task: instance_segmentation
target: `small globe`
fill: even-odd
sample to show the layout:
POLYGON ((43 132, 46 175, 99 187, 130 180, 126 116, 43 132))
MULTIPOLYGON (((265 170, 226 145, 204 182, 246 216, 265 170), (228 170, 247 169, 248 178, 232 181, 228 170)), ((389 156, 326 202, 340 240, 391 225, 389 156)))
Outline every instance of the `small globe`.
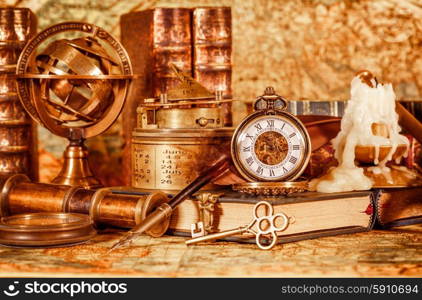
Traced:
MULTIPOLYGON (((114 100, 115 96, 113 86, 114 82, 107 80, 58 79, 54 80, 42 80, 40 83, 40 97, 47 109, 48 115, 53 119, 65 126, 72 127, 84 127, 96 123, 114 100)), ((39 74, 64 75, 111 75, 112 67, 119 65, 114 59, 110 57, 101 45, 96 39, 89 37, 84 37, 71 40, 64 39, 55 41, 48 45, 43 52, 36 56, 36 63, 39 74)))

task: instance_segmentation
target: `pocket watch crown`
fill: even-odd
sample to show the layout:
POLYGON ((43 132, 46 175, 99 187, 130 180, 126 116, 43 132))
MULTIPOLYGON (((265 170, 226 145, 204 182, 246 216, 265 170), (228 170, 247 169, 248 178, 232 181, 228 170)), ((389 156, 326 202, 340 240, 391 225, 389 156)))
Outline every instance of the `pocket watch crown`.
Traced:
POLYGON ((275 93, 275 91, 273 87, 269 86, 268 88, 267 86, 264 92, 264 95, 274 95, 275 93))
POLYGON ((263 95, 258 97, 255 101, 254 108, 256 110, 283 110, 287 107, 287 103, 285 99, 279 95, 276 94, 274 88, 270 86, 266 88, 263 95))

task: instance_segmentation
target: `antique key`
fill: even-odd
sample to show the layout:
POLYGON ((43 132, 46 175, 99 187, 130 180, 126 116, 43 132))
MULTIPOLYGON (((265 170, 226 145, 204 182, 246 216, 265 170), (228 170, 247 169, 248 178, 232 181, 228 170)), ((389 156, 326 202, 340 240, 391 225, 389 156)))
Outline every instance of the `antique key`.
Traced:
POLYGON ((274 210, 271 204, 265 201, 261 201, 256 204, 253 211, 253 218, 252 222, 245 226, 243 226, 233 229, 191 239, 185 242, 187 245, 212 240, 219 239, 237 234, 250 233, 254 235, 257 246, 261 249, 266 250, 273 248, 277 241, 277 232, 285 230, 289 224, 289 218, 283 213, 274 214, 274 210), (258 216, 258 211, 261 206, 268 207, 267 213, 263 216, 258 216), (277 226, 276 221, 279 218, 283 219, 281 225, 277 226), (263 243, 264 238, 270 241, 269 243, 263 243), (256 230, 252 229, 256 224, 256 230))

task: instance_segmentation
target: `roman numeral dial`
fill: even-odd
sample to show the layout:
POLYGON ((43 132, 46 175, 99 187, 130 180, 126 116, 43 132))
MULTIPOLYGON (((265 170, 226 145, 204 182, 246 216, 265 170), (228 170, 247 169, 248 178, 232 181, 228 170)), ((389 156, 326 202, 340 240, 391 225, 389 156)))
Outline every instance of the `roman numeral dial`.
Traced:
POLYGON ((233 158, 235 165, 241 174, 247 179, 251 181, 278 181, 289 180, 296 177, 302 172, 308 161, 310 152, 310 142, 304 126, 292 116, 284 112, 279 112, 268 115, 257 112, 255 118, 248 118, 240 124, 232 140, 232 148, 233 158))

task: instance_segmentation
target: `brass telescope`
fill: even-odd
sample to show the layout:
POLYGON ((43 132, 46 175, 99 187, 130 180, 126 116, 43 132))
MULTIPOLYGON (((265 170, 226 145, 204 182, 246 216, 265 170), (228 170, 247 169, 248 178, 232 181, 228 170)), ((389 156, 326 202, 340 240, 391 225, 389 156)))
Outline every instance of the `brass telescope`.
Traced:
MULTIPOLYGON (((146 194, 128 189, 122 190, 110 188, 101 188, 96 190, 92 190, 79 187, 31 182, 27 176, 22 174, 17 174, 9 176, 0 177, 0 217, 18 214, 36 212, 67 212, 74 213, 89 214, 96 227, 109 226, 113 226, 123 228, 131 228, 139 224, 146 216, 150 212, 162 204, 168 201, 168 197, 163 192, 157 192, 150 194, 146 194)), ((168 222, 162 222, 147 232, 152 236, 161 236, 168 228, 168 222)))

